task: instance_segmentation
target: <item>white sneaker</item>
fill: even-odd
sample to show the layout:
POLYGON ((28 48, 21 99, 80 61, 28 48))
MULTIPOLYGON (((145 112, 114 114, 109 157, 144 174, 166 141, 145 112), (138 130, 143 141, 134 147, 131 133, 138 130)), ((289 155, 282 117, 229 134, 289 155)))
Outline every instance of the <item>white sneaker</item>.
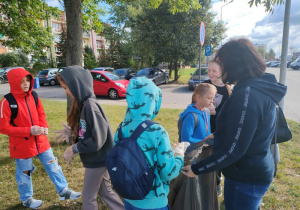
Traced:
POLYGON ((78 199, 81 195, 81 193, 77 192, 74 191, 67 187, 67 188, 64 189, 61 194, 58 195, 60 196, 59 199, 62 200, 70 199, 73 200, 78 199))
POLYGON ((42 200, 37 200, 31 197, 32 198, 27 199, 27 201, 23 202, 23 206, 33 209, 37 209, 42 206, 43 202, 42 200))

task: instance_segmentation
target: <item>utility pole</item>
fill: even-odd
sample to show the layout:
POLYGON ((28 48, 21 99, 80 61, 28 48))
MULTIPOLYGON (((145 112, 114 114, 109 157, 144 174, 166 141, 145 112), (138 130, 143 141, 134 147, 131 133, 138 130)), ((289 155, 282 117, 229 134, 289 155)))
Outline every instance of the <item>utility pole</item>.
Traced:
MULTIPOLYGON (((289 32, 290 15, 291 1, 292 0, 286 0, 285 3, 285 12, 284 19, 283 36, 281 54, 280 73, 279 82, 285 85, 286 81, 286 77, 287 59, 288 44, 289 32)), ((283 110, 284 108, 284 97, 279 103, 280 106, 283 110)))
MULTIPOLYGON (((222 6, 221 7, 220 18, 221 16, 221 24, 223 22, 222 19, 222 8, 230 3, 231 3, 234 1, 232 0, 231 1, 227 3, 222 6)), ((222 35, 221 37, 221 47, 222 45, 222 35)))

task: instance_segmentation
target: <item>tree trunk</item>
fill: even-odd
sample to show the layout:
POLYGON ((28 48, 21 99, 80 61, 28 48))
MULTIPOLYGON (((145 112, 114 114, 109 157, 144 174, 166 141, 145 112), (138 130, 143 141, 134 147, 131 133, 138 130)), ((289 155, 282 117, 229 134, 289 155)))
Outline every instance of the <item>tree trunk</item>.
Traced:
MULTIPOLYGON (((82 37, 83 39, 82 21, 82 1, 80 0, 64 0, 65 9, 66 13, 67 37, 66 44, 66 66, 77 65, 82 66, 83 56, 83 46, 82 37)), ((72 98, 69 96, 67 96, 67 114, 69 113, 72 102, 72 98)), ((70 138, 69 142, 73 142, 70 138)))
POLYGON ((178 79, 178 72, 177 65, 177 61, 176 59, 174 63, 175 67, 175 79, 173 80, 177 81, 178 79))
POLYGON ((172 77, 172 61, 170 61, 169 64, 169 77, 172 77))
POLYGON ((80 0, 64 0, 65 7, 66 13, 67 34, 67 38, 66 61, 66 66, 75 65, 83 66, 82 65, 82 58, 83 54, 82 39, 83 35, 82 24, 82 1, 80 0))

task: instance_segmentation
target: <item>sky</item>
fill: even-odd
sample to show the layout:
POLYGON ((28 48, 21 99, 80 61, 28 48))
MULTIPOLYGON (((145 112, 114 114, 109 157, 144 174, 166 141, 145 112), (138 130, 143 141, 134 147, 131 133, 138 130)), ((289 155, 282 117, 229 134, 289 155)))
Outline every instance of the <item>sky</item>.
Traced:
MULTIPOLYGON (((226 32, 227 38, 223 40, 223 43, 230 38, 234 37, 245 36, 249 38, 254 44, 266 44, 268 52, 271 48, 275 51, 276 57, 280 57, 282 45, 283 27, 285 8, 284 4, 275 6, 274 13, 266 13, 263 5, 259 5, 258 7, 253 6, 251 9, 247 2, 250 0, 236 0, 226 5, 218 0, 213 0, 213 10, 219 14, 218 18, 220 21, 221 6, 223 6, 222 11, 222 19, 227 25, 228 31, 226 32)), ((292 46, 300 52, 300 0, 291 0, 290 22, 289 35, 289 41, 288 46, 292 46)), ((288 54, 290 54, 290 50, 288 50, 288 54)))
MULTIPOLYGON (((216 17, 216 21, 221 20, 221 6, 222 8, 222 19, 226 24, 227 29, 226 34, 227 38, 221 41, 223 44, 231 38, 236 37, 247 37, 255 44, 263 44, 267 45, 267 52, 272 48, 275 52, 277 57, 281 55, 283 28, 285 6, 284 4, 275 6, 274 13, 266 13, 263 5, 254 6, 250 8, 248 1, 250 0, 234 0, 229 4, 229 0, 225 3, 219 0, 212 0, 212 10, 219 14, 216 17)), ((293 46, 294 50, 300 51, 300 0, 291 0, 290 22, 289 35, 289 40, 288 47, 293 46)), ((48 4, 52 6, 57 6, 61 8, 57 0, 48 0, 48 4)), ((107 16, 102 18, 103 21, 107 20, 107 16)), ((290 50, 288 50, 288 54, 290 54, 290 50)))

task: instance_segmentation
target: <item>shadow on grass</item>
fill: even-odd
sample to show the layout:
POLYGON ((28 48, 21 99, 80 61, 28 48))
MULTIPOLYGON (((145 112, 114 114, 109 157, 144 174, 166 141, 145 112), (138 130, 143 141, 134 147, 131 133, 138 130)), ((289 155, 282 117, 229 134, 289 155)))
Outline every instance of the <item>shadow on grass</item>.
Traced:
POLYGON ((0 166, 3 165, 11 165, 14 161, 14 159, 10 157, 4 157, 0 159, 0 166))
MULTIPOLYGON (((52 205, 47 207, 46 208, 46 209, 53 210, 72 210, 81 209, 81 205, 64 206, 58 205, 52 205)), ((7 208, 5 209, 7 210, 23 210, 28 209, 30 208, 24 207, 21 203, 7 208)), ((45 209, 44 206, 39 207, 42 209, 45 209)))

